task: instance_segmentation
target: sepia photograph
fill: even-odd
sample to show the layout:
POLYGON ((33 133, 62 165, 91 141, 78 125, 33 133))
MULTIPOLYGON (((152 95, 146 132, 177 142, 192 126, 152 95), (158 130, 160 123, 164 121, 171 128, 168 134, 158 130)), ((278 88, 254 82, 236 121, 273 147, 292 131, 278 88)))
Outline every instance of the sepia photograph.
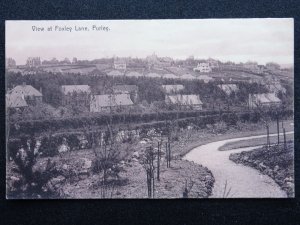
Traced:
POLYGON ((6 199, 157 199, 291 198, 295 198, 294 139, 294 20, 290 18, 251 18, 245 19, 171 19, 149 20, 6 20, 5 25, 5 113, 6 125, 6 199))

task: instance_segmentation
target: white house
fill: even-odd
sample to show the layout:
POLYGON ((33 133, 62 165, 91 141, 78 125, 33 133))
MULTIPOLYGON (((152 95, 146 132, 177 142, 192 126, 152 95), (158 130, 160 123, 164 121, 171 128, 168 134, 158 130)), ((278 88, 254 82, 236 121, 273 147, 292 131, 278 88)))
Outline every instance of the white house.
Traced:
POLYGON ((192 70, 202 73, 208 73, 212 72, 212 69, 209 63, 198 63, 197 67, 196 67, 192 70))

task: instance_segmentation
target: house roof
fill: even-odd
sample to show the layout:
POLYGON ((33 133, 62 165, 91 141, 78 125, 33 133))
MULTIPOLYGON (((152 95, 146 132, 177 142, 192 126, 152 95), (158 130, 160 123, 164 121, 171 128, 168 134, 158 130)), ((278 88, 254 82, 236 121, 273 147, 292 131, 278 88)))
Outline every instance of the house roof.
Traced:
POLYGON ((222 89, 227 95, 230 95, 231 93, 236 92, 239 90, 238 86, 235 84, 221 84, 217 86, 222 89))
POLYGON ((138 91, 138 87, 135 85, 116 85, 114 86, 113 87, 113 91, 119 93, 117 92, 122 93, 127 93, 125 92, 129 93, 127 92, 131 93, 130 92, 138 91))
POLYGON ((155 73, 151 72, 153 73, 150 73, 146 74, 146 78, 147 77, 157 78, 155 77, 160 78, 163 76, 161 74, 155 73))
POLYGON ((173 74, 169 73, 170 74, 165 74, 164 73, 163 78, 168 79, 178 79, 179 77, 173 74))
POLYGON ((41 97, 42 95, 39 91, 30 85, 18 85, 8 92, 10 94, 16 94, 21 96, 24 95, 25 97, 28 96, 32 96, 41 97))
POLYGON ((70 93, 70 94, 74 92, 79 93, 83 93, 88 92, 86 93, 91 93, 91 90, 89 85, 62 85, 61 88, 62 86, 62 91, 65 95, 70 93))
POLYGON ((212 80, 213 78, 209 76, 205 75, 201 75, 197 76, 197 79, 202 80, 212 80))
POLYGON ((257 100, 255 101, 263 104, 264 103, 279 103, 282 101, 277 97, 276 97, 275 93, 266 93, 262 94, 254 94, 253 96, 254 100, 257 100))
POLYGON ((175 93, 184 89, 184 86, 182 85, 162 85, 162 87, 166 94, 167 92, 168 94, 173 92, 174 93, 175 93))
POLYGON ((143 76, 143 74, 139 72, 135 71, 131 71, 127 73, 126 72, 126 76, 133 76, 138 77, 143 76))
POLYGON ((124 74, 124 73, 118 70, 111 70, 111 71, 107 73, 107 75, 112 76, 123 76, 124 74))
POLYGON ((131 99, 129 94, 117 94, 113 95, 95 95, 91 96, 91 104, 97 105, 95 106, 97 107, 105 107, 124 106, 128 106, 133 105, 133 103, 131 99))
POLYGON ((28 106, 25 100, 23 95, 14 93, 10 94, 6 94, 6 107, 11 108, 27 107, 28 106))
POLYGON ((167 95, 169 96, 165 96, 170 100, 172 104, 187 105, 201 105, 203 104, 198 95, 167 95))

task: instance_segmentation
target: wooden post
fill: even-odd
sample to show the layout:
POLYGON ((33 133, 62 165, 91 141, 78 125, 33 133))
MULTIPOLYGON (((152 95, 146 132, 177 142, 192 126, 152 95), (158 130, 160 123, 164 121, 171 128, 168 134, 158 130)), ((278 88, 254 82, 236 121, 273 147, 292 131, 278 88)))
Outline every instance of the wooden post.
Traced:
POLYGON ((169 158, 168 153, 168 144, 166 141, 166 156, 167 166, 168 169, 169 165, 169 161, 168 156, 169 158))
POLYGON ((170 143, 169 141, 168 146, 169 160, 169 166, 170 168, 171 156, 171 150, 170 143))
POLYGON ((277 126, 278 140, 278 146, 280 144, 280 140, 279 129, 279 119, 277 114, 277 126))
POLYGON ((283 129, 284 137, 284 150, 287 150, 286 135, 286 132, 284 127, 283 129))
POLYGON ((270 146, 269 131, 269 125, 267 125, 267 146, 268 150, 270 146))
POLYGON ((157 180, 160 181, 160 148, 161 144, 162 143, 158 142, 158 146, 157 159, 157 180))

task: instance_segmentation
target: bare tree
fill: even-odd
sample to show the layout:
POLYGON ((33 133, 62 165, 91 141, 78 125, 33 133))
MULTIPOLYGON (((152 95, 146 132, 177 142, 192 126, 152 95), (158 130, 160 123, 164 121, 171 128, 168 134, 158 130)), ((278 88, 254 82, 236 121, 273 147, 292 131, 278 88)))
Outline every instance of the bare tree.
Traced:
POLYGON ((146 172, 147 183, 148 197, 149 198, 154 198, 155 194, 155 189, 154 174, 155 168, 154 166, 155 154, 154 150, 152 146, 148 146, 150 147, 147 147, 143 157, 142 162, 144 168, 146 172))

